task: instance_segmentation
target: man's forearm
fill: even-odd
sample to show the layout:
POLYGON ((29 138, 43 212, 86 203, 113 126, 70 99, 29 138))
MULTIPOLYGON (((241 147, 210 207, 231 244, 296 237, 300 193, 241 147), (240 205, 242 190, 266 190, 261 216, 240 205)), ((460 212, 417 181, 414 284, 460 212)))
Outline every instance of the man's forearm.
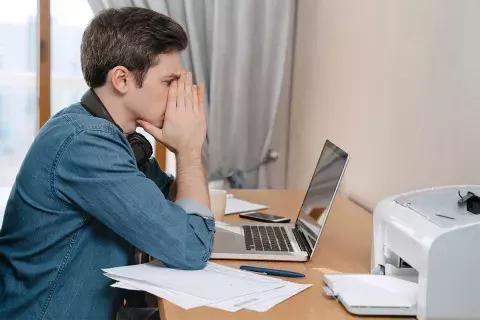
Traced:
POLYGON ((189 198, 198 202, 210 209, 210 201, 209 194, 204 167, 203 164, 201 152, 185 152, 177 154, 177 162, 176 195, 175 199, 189 198))

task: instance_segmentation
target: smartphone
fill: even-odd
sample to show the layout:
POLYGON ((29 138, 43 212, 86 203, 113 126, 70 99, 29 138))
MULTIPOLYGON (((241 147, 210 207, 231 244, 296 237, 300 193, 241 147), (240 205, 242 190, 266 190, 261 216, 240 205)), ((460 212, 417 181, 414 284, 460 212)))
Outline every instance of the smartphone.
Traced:
POLYGON ((242 218, 271 223, 286 223, 290 222, 290 218, 285 218, 285 217, 268 214, 257 212, 251 212, 247 213, 241 213, 239 216, 242 218))

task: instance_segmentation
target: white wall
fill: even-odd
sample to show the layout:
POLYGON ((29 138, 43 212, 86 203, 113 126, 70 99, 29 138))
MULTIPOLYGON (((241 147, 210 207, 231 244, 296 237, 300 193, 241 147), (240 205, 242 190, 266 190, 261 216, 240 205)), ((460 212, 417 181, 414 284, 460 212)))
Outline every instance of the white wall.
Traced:
POLYGON ((328 138, 348 151, 352 158, 341 188, 355 200, 371 209, 384 196, 413 189, 446 184, 480 183, 480 1, 472 0, 299 0, 295 55, 293 93, 291 112, 291 128, 287 183, 288 188, 302 188, 308 184, 324 139, 328 138))

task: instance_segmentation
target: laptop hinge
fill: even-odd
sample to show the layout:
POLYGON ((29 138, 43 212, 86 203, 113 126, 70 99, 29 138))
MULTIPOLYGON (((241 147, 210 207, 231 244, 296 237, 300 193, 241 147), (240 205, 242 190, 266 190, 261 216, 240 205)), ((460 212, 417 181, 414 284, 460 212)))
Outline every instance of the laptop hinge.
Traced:
POLYGON ((312 254, 312 250, 310 245, 308 241, 304 235, 302 230, 297 226, 299 225, 295 225, 295 228, 299 235, 300 240, 307 251, 308 259, 310 259, 312 254))
POLYGON ((308 258, 310 259, 312 254, 312 249, 310 245, 310 244, 307 239, 304 235, 303 231, 300 231, 301 236, 304 242, 307 249, 308 258))

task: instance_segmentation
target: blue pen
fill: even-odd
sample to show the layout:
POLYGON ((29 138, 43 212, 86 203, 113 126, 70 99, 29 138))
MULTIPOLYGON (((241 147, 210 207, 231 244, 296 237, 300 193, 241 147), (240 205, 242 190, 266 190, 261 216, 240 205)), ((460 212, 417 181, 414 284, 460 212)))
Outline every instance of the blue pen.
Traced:
POLYGON ((300 273, 284 270, 273 269, 257 267, 249 266, 245 266, 243 265, 239 267, 242 270, 254 272, 263 274, 276 276, 287 277, 298 278, 305 277, 305 275, 300 273))

